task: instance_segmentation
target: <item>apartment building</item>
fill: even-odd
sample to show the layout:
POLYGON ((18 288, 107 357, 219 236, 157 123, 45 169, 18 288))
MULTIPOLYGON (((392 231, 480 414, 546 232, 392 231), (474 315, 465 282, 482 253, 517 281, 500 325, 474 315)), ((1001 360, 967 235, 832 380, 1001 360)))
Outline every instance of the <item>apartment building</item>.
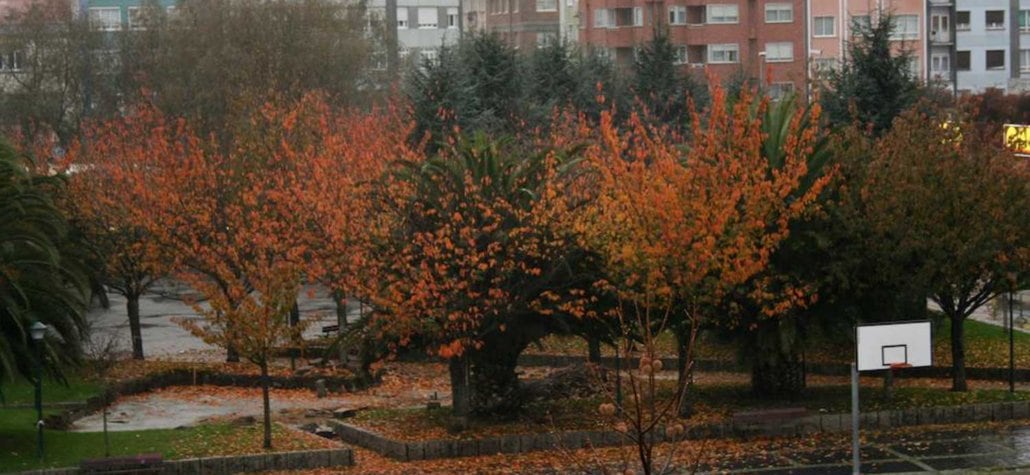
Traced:
POLYGON ((809 0, 808 11, 809 31, 808 44, 810 59, 810 76, 817 76, 837 67, 845 56, 848 43, 855 37, 856 27, 869 26, 881 12, 891 13, 895 21, 895 28, 892 38, 896 50, 906 49, 912 56, 911 71, 916 77, 927 78, 927 7, 926 0, 809 0))
POLYGON ((928 0, 931 27, 930 56, 931 77, 957 93, 977 93, 989 88, 996 88, 1013 92, 1030 91, 1030 0, 928 0))
POLYGON ((497 34, 517 49, 533 48, 551 41, 556 41, 570 30, 561 26, 567 20, 569 4, 575 5, 576 0, 465 0, 463 4, 468 22, 467 30, 497 34))
POLYGON ((767 83, 771 95, 778 96, 794 90, 803 90, 807 79, 806 18, 807 1, 803 0, 675 0, 651 2, 636 0, 579 0, 581 21, 580 42, 610 57, 616 64, 626 66, 632 64, 636 48, 652 39, 658 28, 667 29, 670 40, 677 49, 678 61, 688 70, 699 74, 706 70, 722 81, 743 73, 767 83))
MULTIPOLYGON (((455 44, 460 39, 462 24, 460 13, 460 0, 396 0, 396 28, 399 54, 401 58, 436 60, 442 46, 455 44)), ((368 5, 370 17, 385 18, 386 0, 372 0, 368 5)))
MULTIPOLYGON (((146 7, 147 3, 143 0, 82 0, 79 7, 87 16, 93 28, 104 31, 115 31, 136 30, 146 28, 146 7)), ((159 0, 158 4, 169 12, 174 12, 176 0, 159 0)))

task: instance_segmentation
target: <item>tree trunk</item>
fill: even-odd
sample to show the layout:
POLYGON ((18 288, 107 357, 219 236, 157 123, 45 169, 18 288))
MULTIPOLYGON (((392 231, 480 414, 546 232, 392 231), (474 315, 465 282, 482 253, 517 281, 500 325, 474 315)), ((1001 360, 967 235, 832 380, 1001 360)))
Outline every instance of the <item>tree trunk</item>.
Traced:
POLYGON ((140 360, 144 359, 143 345, 141 331, 141 326, 139 304, 139 295, 129 293, 126 297, 126 304, 131 336, 133 359, 140 360))
MULTIPOLYGON (((299 303, 295 300, 290 310, 288 323, 292 331, 300 322, 299 303)), ((291 337, 291 346, 289 350, 291 370, 296 371, 296 361, 299 345, 298 336, 291 337)))
MULTIPOLYGON (((677 351, 677 394, 684 394, 691 380, 691 376, 688 371, 689 360, 688 349, 690 335, 682 331, 675 331, 677 351)), ((693 414, 692 405, 684 398, 680 404, 678 413, 680 417, 689 417, 693 414)))
MULTIPOLYGON (((347 300, 341 291, 334 291, 332 295, 336 306, 335 312, 337 317, 338 335, 343 335, 346 330, 347 324, 347 300)), ((348 360, 347 349, 342 343, 338 345, 339 353, 339 359, 341 364, 347 364, 348 360)))
POLYGON ((231 363, 240 363, 240 356, 238 352, 233 345, 229 345, 227 349, 227 357, 226 362, 231 363))
POLYGON ((469 383, 469 374, 468 359, 466 355, 458 357, 452 357, 449 361, 449 368, 452 396, 452 415, 463 427, 466 423, 471 413, 471 397, 469 383))
POLYGON ((95 279, 90 279, 91 289, 92 295, 96 296, 99 301, 99 303, 104 310, 110 309, 110 302, 106 290, 104 286, 99 280, 95 279))
POLYGON ((950 315, 951 327, 952 367, 952 374, 953 384, 952 391, 968 391, 965 370, 964 331, 964 317, 956 315, 950 315))
POLYGON ((266 450, 272 448, 272 436, 271 431, 269 386, 268 363, 265 361, 260 364, 261 372, 261 379, 263 406, 263 427, 264 431, 263 446, 266 450))
POLYGON ((599 338, 593 336, 588 338, 588 360, 592 363, 601 363, 601 342, 599 338))
POLYGON ((773 358, 758 356, 753 363, 751 382, 753 391, 757 395, 778 398, 788 398, 793 400, 801 394, 805 387, 805 375, 803 362, 795 355, 782 355, 778 358, 773 358))

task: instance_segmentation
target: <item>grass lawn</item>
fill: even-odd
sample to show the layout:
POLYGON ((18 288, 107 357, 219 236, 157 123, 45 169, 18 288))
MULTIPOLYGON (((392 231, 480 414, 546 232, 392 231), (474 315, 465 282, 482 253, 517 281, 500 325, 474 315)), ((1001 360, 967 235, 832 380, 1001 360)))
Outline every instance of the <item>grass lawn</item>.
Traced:
MULTIPOLYGON (((43 379, 43 398, 44 404, 58 402, 83 402, 90 397, 100 394, 102 390, 102 385, 95 381, 78 374, 68 374, 66 384, 50 379, 43 379)), ((18 377, 12 382, 3 381, 0 385, 0 390, 3 394, 5 405, 17 405, 34 404, 34 383, 18 377)))
MULTIPOLYGON (((966 359, 967 367, 1009 367, 1009 337, 1006 328, 967 319, 965 323, 966 359)), ((854 358, 853 346, 815 337, 806 351, 806 359, 810 362, 833 363, 850 363, 854 358), (847 350, 842 352, 842 346, 847 346, 847 350)), ((531 346, 527 353, 548 353, 585 356, 587 352, 586 340, 578 337, 553 336, 543 339, 541 347, 531 346)), ((731 360, 737 357, 737 350, 732 343, 726 343, 704 335, 699 340, 696 354, 697 358, 731 360)), ((934 328, 934 365, 939 366, 949 366, 951 362, 950 325, 946 322, 934 328)), ((1015 332, 1015 364, 1017 368, 1030 368, 1030 333, 1015 332)), ((660 353, 673 358, 676 354, 675 341, 671 333, 667 332, 657 337, 657 346, 660 353)), ((614 354, 610 347, 605 346, 601 349, 605 355, 610 356, 614 354)))
MULTIPOLYGON (((120 456, 147 453, 160 453, 167 459, 255 453, 261 453, 262 430, 260 423, 239 427, 224 422, 182 429, 109 432, 111 456, 120 456)), ((45 431, 46 458, 41 464, 36 457, 35 412, 27 409, 0 409, 0 473, 54 467, 77 466, 82 459, 104 457, 103 433, 82 433, 58 431, 45 431)), ((305 450, 332 446, 332 442, 275 424, 273 428, 273 446, 276 451, 305 450)))

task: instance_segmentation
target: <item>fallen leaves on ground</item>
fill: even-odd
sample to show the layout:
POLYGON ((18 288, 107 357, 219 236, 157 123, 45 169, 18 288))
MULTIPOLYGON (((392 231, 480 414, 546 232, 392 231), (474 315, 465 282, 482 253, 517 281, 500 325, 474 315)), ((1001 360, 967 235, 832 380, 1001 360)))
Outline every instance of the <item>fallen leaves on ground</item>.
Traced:
MULTIPOLYGON (((263 453, 263 429, 260 421, 252 424, 242 425, 225 421, 213 422, 196 428, 187 436, 176 441, 172 447, 176 458, 189 458, 263 453)), ((273 452, 281 452, 323 449, 340 447, 339 443, 273 422, 272 428, 273 452)))

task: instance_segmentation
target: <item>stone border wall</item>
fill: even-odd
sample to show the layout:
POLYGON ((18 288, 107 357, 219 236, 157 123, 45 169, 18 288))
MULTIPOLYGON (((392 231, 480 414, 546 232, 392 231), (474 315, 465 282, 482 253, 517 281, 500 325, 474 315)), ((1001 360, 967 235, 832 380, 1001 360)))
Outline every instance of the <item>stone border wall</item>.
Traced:
MULTIPOLYGON (((519 357, 519 364, 525 366, 554 366, 559 367, 588 362, 584 356, 565 355, 524 354, 519 357)), ((951 378, 951 367, 934 366, 932 367, 910 368, 895 371, 895 378, 937 378, 942 379, 951 378)), ((751 369, 733 361, 699 359, 694 361, 694 368, 700 371, 739 372, 749 372, 751 369)), ((966 379, 993 380, 1007 381, 1009 377, 1009 368, 979 368, 966 366, 966 379)), ((805 371, 809 374, 840 376, 850 375, 850 366, 846 364, 828 363, 805 363, 805 371)), ((1016 382, 1030 382, 1030 368, 1014 368, 1014 378, 1016 382)), ((621 362, 622 369, 638 367, 638 358, 623 358, 621 362)), ((678 358, 662 358, 664 368, 676 368, 678 358)), ((615 357, 602 357, 600 364, 610 368, 615 368, 615 357)))
MULTIPOLYGON (((426 460, 489 455, 522 453, 560 448, 572 450, 589 447, 602 447, 630 444, 623 435, 612 431, 571 431, 552 434, 517 434, 477 439, 415 441, 398 441, 359 427, 334 421, 330 423, 342 441, 368 449, 390 458, 401 461, 426 460)), ((882 429, 915 425, 996 421, 1030 418, 1030 401, 1016 401, 956 406, 932 407, 861 413, 860 427, 871 429, 882 429)), ((753 424, 736 424, 731 421, 719 423, 690 426, 685 437, 692 440, 709 438, 744 437, 751 435, 796 435, 819 432, 842 432, 851 430, 851 413, 816 414, 785 423, 778 423, 756 428, 753 424)), ((657 430, 655 436, 658 441, 664 440, 664 430, 657 430)))
MULTIPOLYGON (((294 470, 350 466, 354 465, 353 451, 348 448, 318 450, 214 457, 174 460, 166 460, 161 465, 161 473, 165 475, 210 474, 229 474, 247 472, 294 470)), ((16 475, 75 475, 82 473, 79 468, 70 467, 20 472, 16 475)))

